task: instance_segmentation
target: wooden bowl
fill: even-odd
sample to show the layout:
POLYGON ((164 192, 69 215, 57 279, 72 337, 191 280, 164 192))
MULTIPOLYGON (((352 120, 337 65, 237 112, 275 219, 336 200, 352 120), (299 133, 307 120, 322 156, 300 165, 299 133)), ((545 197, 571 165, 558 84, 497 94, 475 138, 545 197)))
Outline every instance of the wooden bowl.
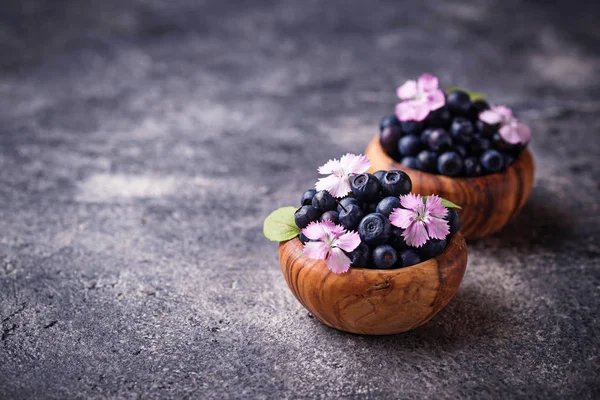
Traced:
POLYGON ((522 152, 512 165, 502 172, 478 177, 458 177, 454 178, 425 172, 405 167, 391 158, 382 148, 377 135, 368 145, 365 154, 371 161, 370 171, 397 169, 407 172, 411 178, 413 186, 412 191, 423 195, 436 194, 459 205, 463 208, 458 211, 462 225, 461 232, 467 239, 474 239, 483 237, 499 231, 512 217, 516 216, 524 205, 532 188, 534 176, 534 165, 533 158, 529 149, 522 152))
POLYGON ((303 246, 297 238, 279 244, 279 256, 282 272, 290 289, 303 306, 324 324, 342 331, 361 334, 380 335, 400 333, 419 327, 428 321, 450 301, 461 283, 467 265, 467 249, 465 240, 460 233, 455 233, 444 251, 434 258, 409 267, 389 270, 368 269, 351 267, 347 273, 335 274, 330 271, 323 260, 314 260, 306 257, 303 252, 303 246))

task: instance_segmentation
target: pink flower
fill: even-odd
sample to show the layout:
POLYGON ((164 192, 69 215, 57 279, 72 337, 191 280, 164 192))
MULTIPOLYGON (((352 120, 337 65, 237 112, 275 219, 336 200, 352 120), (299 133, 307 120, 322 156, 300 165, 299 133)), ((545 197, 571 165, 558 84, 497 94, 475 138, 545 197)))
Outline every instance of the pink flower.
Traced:
POLYGON ((424 120, 430 112, 439 108, 445 104, 445 97, 443 92, 438 87, 439 83, 437 77, 429 74, 422 74, 417 81, 413 80, 409 80, 397 89, 397 96, 404 101, 396 104, 396 115, 400 121, 410 121, 408 120, 420 121, 424 120))
POLYGON ((361 242, 359 234, 353 231, 347 232, 343 226, 334 224, 332 221, 327 220, 323 222, 313 222, 301 231, 307 238, 312 240, 304 245, 304 254, 310 258, 320 260, 325 260, 328 267, 332 272, 337 274, 348 271, 352 260, 343 252, 351 252, 359 246, 361 242))
POLYGON ((407 244, 414 247, 420 247, 427 242, 430 238, 437 239, 443 239, 450 233, 448 222, 442 218, 447 215, 448 211, 438 196, 432 195, 428 197, 425 203, 420 195, 411 193, 400 197, 402 208, 398 208, 394 209, 389 218, 392 225, 404 229, 403 236, 407 244))
POLYGON ((320 178, 315 185, 317 191, 325 190, 329 191, 331 195, 338 198, 346 196, 351 190, 350 175, 365 173, 371 165, 369 160, 363 155, 357 155, 348 153, 339 160, 335 159, 329 161, 318 169, 319 174, 331 174, 324 178, 320 178))
POLYGON ((505 141, 512 144, 520 143, 525 144, 529 142, 531 138, 531 131, 529 127, 515 118, 511 110, 505 106, 492 106, 491 110, 485 110, 480 113, 479 117, 481 121, 491 125, 501 124, 499 131, 500 134, 505 141))

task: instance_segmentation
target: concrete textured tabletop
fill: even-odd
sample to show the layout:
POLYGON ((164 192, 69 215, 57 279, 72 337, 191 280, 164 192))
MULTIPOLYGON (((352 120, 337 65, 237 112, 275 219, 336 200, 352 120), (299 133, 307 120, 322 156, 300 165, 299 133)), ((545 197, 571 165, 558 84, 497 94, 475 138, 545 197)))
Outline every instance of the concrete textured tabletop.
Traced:
POLYGON ((598 3, 522 1, 423 2, 270 1, 102 0, 41 1, 21 0, 0 6, 0 399, 27 398, 596 398, 600 395, 600 185, 600 36, 598 3), (521 215, 498 234, 469 244, 469 263, 462 286, 450 304, 425 326, 408 333, 385 337, 356 336, 329 329, 310 316, 288 290, 279 268, 276 245, 262 237, 262 219, 277 207, 297 204, 301 192, 315 183, 317 166, 346 152, 362 152, 377 130, 378 120, 393 110, 397 85, 426 71, 438 75, 444 86, 456 85, 488 93, 494 103, 511 105, 534 132, 532 148, 537 168, 533 192, 521 215))

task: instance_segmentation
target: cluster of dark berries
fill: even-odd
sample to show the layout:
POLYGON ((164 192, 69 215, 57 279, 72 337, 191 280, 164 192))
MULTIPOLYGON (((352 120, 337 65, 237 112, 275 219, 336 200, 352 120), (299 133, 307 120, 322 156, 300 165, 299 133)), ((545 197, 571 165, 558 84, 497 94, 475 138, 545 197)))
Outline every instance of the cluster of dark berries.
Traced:
MULTIPOLYGON (((444 240, 430 239, 420 248, 410 247, 402 237, 403 230, 390 224, 389 217, 393 210, 401 207, 399 196, 410 193, 412 189, 411 179, 405 172, 398 170, 378 171, 373 174, 365 173, 354 176, 351 180, 351 188, 352 192, 349 196, 339 199, 334 198, 328 191, 318 191, 311 189, 304 192, 301 198, 301 207, 295 212, 295 223, 301 229, 305 228, 310 222, 330 220, 350 231, 358 231, 362 243, 352 252, 348 254, 352 266, 365 268, 386 269, 400 268, 416 264, 436 256, 444 250, 451 236, 461 228, 458 215, 454 209, 449 209, 446 218, 450 228, 450 234, 444 240)), ((300 241, 304 244, 310 240, 301 233, 300 241)))
POLYGON ((488 103, 483 100, 470 101, 468 93, 458 90, 446 95, 446 102, 444 106, 431 112, 424 121, 400 121, 393 114, 380 121, 380 142, 385 152, 406 167, 453 177, 462 176, 472 177, 499 172, 510 166, 527 145, 521 144, 511 144, 505 141, 498 132, 499 126, 487 124, 478 118, 481 112, 490 108, 488 103))

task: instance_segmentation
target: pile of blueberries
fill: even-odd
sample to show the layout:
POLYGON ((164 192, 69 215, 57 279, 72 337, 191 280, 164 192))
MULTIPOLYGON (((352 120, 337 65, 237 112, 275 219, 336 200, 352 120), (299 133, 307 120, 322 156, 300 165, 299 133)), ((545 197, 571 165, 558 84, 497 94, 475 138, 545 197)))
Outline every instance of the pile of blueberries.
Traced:
MULTIPOLYGON (((410 193, 412 189, 411 179, 405 172, 398 170, 378 171, 373 174, 365 173, 354 176, 351 180, 351 195, 337 200, 327 191, 306 190, 301 197, 301 207, 295 212, 295 223, 301 230, 311 222, 329 220, 352 231, 358 231, 362 243, 352 252, 347 254, 351 260, 351 265, 355 267, 381 269, 389 269, 405 267, 416 264, 436 256, 444 250, 452 235, 460 229, 460 223, 458 215, 454 209, 449 209, 446 218, 450 228, 450 234, 444 240, 430 239, 421 248, 409 247, 402 236, 403 230, 390 224, 389 217, 393 209, 401 207, 399 196, 410 193)), ((300 241, 304 244, 310 240, 301 233, 300 241)))
POLYGON ((458 90, 446 95, 446 105, 433 111, 422 121, 399 121, 394 114, 386 117, 380 122, 380 142, 385 152, 406 167, 453 177, 462 176, 472 177, 499 172, 510 166, 527 145, 520 144, 510 144, 503 139, 498 132, 498 126, 487 124, 479 119, 479 113, 490 108, 488 103, 483 100, 471 101, 467 93, 458 90))

